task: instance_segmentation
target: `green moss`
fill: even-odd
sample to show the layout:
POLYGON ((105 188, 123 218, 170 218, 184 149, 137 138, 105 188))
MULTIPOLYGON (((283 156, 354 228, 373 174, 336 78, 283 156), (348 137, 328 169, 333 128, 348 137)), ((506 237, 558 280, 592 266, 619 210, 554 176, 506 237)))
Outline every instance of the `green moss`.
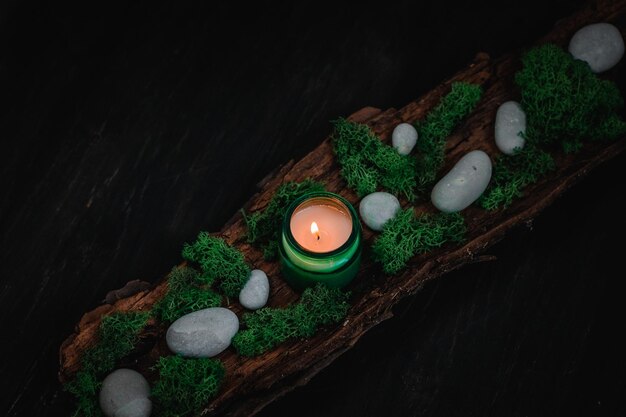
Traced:
POLYGON ((97 337, 97 343, 92 347, 84 352, 81 361, 81 369, 76 375, 74 379, 65 385, 65 389, 77 398, 77 407, 74 416, 100 416, 101 412, 98 404, 97 397, 101 382, 101 378, 107 373, 113 370, 119 360, 131 353, 138 339, 139 333, 145 326, 150 316, 149 312, 117 312, 103 318, 99 327, 97 337))
POLYGON ((85 352, 83 359, 83 368, 92 369, 97 373, 101 373, 108 372, 114 369, 117 361, 130 353, 133 349, 138 339, 139 332, 145 327, 150 316, 150 312, 138 312, 130 311, 128 312, 117 312, 103 317, 98 332, 97 344, 93 347, 85 352))
POLYGON ((409 201, 415 200, 416 189, 422 192, 435 180, 437 173, 443 164, 445 153, 445 141, 457 124, 472 111, 480 99, 482 91, 480 86, 467 83, 453 83, 451 90, 427 116, 424 120, 416 124, 419 135, 416 147, 419 152, 417 158, 406 155, 401 155, 393 148, 382 143, 367 126, 342 119, 333 122, 335 129, 333 136, 334 150, 341 168, 341 172, 348 185, 361 197, 382 188, 392 193, 405 196, 409 201))
POLYGON ((383 270, 386 274, 394 274, 404 268, 409 260, 415 255, 427 252, 444 244, 449 241, 459 242, 463 240, 466 230, 464 219, 459 213, 452 214, 440 213, 433 215, 423 215, 416 217, 412 208, 401 211, 383 227, 383 231, 373 244, 372 249, 374 259, 382 264, 383 270))
POLYGON ((341 168, 341 174, 348 184, 360 197, 373 192, 379 188, 383 188, 392 193, 402 195, 409 200, 415 199, 415 159, 407 155, 401 155, 392 147, 384 144, 366 125, 356 123, 340 118, 334 122, 333 144, 336 156, 341 168))
POLYGON ((526 145, 521 151, 512 156, 503 155, 498 157, 494 164, 494 173, 489 187, 478 203, 484 208, 490 210, 508 206, 517 198, 523 195, 523 189, 555 168, 554 158, 542 147, 558 145, 567 153, 578 152, 586 140, 612 140, 626 134, 626 123, 618 117, 617 111, 623 107, 623 101, 615 84, 597 77, 585 62, 573 59, 569 53, 554 45, 547 44, 531 49, 523 58, 523 68, 515 75, 515 81, 521 90, 521 104, 526 114, 527 126, 525 133, 526 145))
POLYGON ((248 242, 258 244, 264 251, 264 256, 266 260, 271 260, 275 258, 278 252, 278 243, 280 236, 281 224, 286 210, 295 200, 303 195, 311 192, 324 191, 323 185, 310 179, 307 179, 301 182, 287 182, 279 186, 266 208, 248 215, 244 213, 244 217, 248 230, 248 242))
POLYGON ((167 279, 168 285, 168 289, 166 295, 153 307, 153 313, 162 321, 171 322, 186 314, 202 309, 212 307, 216 307, 221 305, 222 297, 207 286, 202 284, 202 277, 195 269, 188 267, 181 267, 179 266, 172 269, 167 279))
POLYGON ((274 308, 266 307, 243 316, 243 323, 246 328, 238 332, 233 339, 232 344, 241 356, 257 356, 273 348, 279 344, 289 339, 311 337, 320 326, 341 321, 345 316, 349 308, 347 300, 350 295, 338 289, 331 289, 319 283, 316 287, 306 289, 303 293, 299 302, 284 308, 274 308))
POLYGON ((180 417, 199 413, 218 392, 225 376, 225 370, 222 362, 216 359, 204 358, 183 358, 179 356, 160 357, 154 368, 159 371, 159 378, 152 390, 152 398, 155 403, 156 414, 163 417, 180 417))
POLYGON ((547 44, 531 49, 523 58, 523 68, 515 75, 515 81, 521 90, 521 104, 527 116, 526 136, 529 142, 550 144, 559 143, 566 152, 574 152, 580 149, 584 140, 612 140, 626 133, 626 124, 617 115, 617 111, 623 107, 623 101, 615 84, 609 81, 600 79, 590 69, 587 63, 575 59, 568 53, 555 45, 547 44))
POLYGON ((98 394, 101 386, 101 382, 93 372, 82 370, 75 374, 74 379, 65 384, 64 389, 75 397, 77 402, 75 411, 73 416, 78 417, 99 417, 103 415, 100 409, 98 399, 98 394))
POLYGON ((246 263, 242 254, 236 249, 227 244, 223 239, 217 237, 211 236, 206 232, 200 232, 195 242, 191 244, 185 244, 182 253, 184 259, 197 263, 202 270, 202 274, 197 278, 201 283, 208 286, 212 284, 217 280, 221 289, 225 295, 232 297, 237 296, 249 277, 250 269, 246 263))
POLYGON ((456 125, 472 111, 480 99, 482 94, 481 86, 473 84, 461 82, 452 84, 451 90, 430 113, 423 120, 415 124, 419 135, 416 147, 418 151, 416 182, 418 189, 422 192, 433 183, 444 162, 446 140, 451 134, 456 125))
POLYGON ((554 160, 550 154, 540 149, 529 142, 526 146, 514 155, 501 155, 496 158, 492 178, 489 187, 483 195, 478 201, 479 205, 488 210, 494 210, 500 207, 507 207, 517 198, 522 196, 524 188, 528 185, 536 182, 548 172, 555 169, 555 165, 554 160))

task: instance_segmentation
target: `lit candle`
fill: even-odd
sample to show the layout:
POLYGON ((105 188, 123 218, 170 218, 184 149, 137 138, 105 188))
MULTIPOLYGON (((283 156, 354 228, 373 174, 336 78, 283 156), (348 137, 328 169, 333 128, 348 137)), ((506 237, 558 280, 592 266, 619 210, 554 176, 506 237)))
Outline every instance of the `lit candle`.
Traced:
POLYGON ((361 228, 354 209, 343 197, 327 192, 318 192, 305 195, 292 204, 286 212, 282 232, 282 240, 279 246, 283 273, 288 283, 298 289, 313 285, 318 282, 322 282, 332 287, 342 287, 348 284, 356 274, 360 263, 361 249, 361 228))
POLYGON ((352 231, 352 222, 349 213, 330 205, 321 204, 308 206, 294 212, 290 221, 290 228, 295 240, 305 249, 314 252, 319 253, 330 252, 338 248, 348 240, 352 231))

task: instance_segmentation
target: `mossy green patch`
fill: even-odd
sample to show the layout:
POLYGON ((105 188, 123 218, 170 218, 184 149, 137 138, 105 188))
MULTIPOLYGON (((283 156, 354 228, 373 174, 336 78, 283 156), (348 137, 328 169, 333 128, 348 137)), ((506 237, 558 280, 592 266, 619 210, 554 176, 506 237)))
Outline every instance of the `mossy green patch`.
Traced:
POLYGON ((202 283, 202 276, 198 271, 192 268, 183 266, 177 266, 172 269, 167 279, 168 290, 162 299, 154 306, 153 311, 155 315, 162 321, 171 322, 186 314, 202 309, 221 306, 222 297, 217 293, 210 289, 207 285, 202 283))
POLYGON ((417 254, 424 253, 441 246, 448 241, 459 242, 463 240, 466 230, 465 222, 462 216, 457 213, 450 214, 440 213, 433 215, 428 214, 415 216, 413 208, 398 211, 396 216, 384 225, 382 233, 373 244, 372 249, 374 259, 382 264, 383 270, 386 274, 395 274, 406 266, 407 261, 417 254))
POLYGON ((346 119, 341 118, 333 122, 335 129, 332 138, 337 160, 341 166, 341 173, 348 185, 361 197, 382 188, 394 194, 402 195, 409 200, 415 199, 415 159, 407 155, 400 155, 393 147, 383 144, 367 125, 352 122, 346 119))
POLYGON ((297 199, 303 195, 312 192, 324 191, 323 184, 309 179, 299 182, 287 182, 279 186, 265 209, 257 211, 247 216, 244 212, 244 217, 248 230, 248 242, 260 245, 264 252, 264 256, 266 260, 272 260, 277 256, 282 222, 285 212, 290 205, 297 199))
POLYGON ((73 414, 74 417, 98 417, 103 416, 98 401, 98 394, 101 387, 101 380, 93 372, 86 370, 80 370, 75 375, 73 379, 65 384, 64 389, 75 397, 76 401, 76 408, 73 414))
POLYGON ((443 97, 439 104, 432 110, 427 115, 423 120, 416 123, 416 127, 419 136, 416 146, 418 152, 417 161, 416 183, 419 191, 424 192, 435 180, 438 172, 443 165, 445 157, 445 145, 447 137, 450 136, 455 127, 475 108, 482 95, 482 88, 478 85, 462 82, 452 84, 450 93, 443 97))
POLYGON ((534 183, 547 173, 555 169, 555 163, 552 156, 531 143, 528 143, 525 147, 513 155, 501 155, 496 158, 494 165, 494 170, 489 187, 478 201, 479 205, 488 210, 494 210, 501 207, 507 207, 517 198, 522 196, 524 188, 528 185, 534 183))
POLYGON ((303 338, 312 336, 320 326, 337 322, 343 319, 347 313, 349 306, 347 301, 349 294, 337 289, 332 289, 318 283, 315 287, 306 289, 298 302, 284 308, 276 308, 266 307, 251 313, 245 314, 243 318, 244 329, 239 331, 233 339, 232 344, 239 354, 245 356, 257 356, 292 338, 303 338))
POLYGON ((236 297, 246 283, 250 273, 250 269, 246 263, 241 252, 227 244, 222 238, 212 236, 205 232, 200 232, 195 242, 189 244, 185 243, 182 253, 183 258, 189 261, 197 263, 200 267, 203 273, 197 278, 201 283, 209 286, 215 282, 219 282, 219 286, 225 295, 232 297, 236 297))
POLYGON ((199 413, 209 400, 217 394, 225 376, 225 368, 220 360, 208 358, 185 358, 177 356, 160 357, 154 368, 159 372, 159 378, 152 390, 152 398, 155 403, 156 415, 164 417, 181 417, 199 413))
POLYGON ((100 416, 101 412, 97 400, 97 396, 104 374, 113 370, 119 360, 131 353, 138 339, 139 333, 145 326, 150 316, 149 312, 117 312, 110 315, 103 317, 97 333, 97 343, 83 353, 81 360, 81 369, 76 375, 74 379, 65 385, 65 389, 76 397, 78 402, 74 416, 100 416))
POLYGON ((117 361, 130 353, 133 349, 138 339, 139 332, 145 327, 150 316, 150 312, 144 312, 130 311, 128 312, 117 312, 103 317, 99 329, 97 338, 98 342, 94 347, 85 352, 83 359, 83 368, 91 368, 98 372, 107 372, 113 369, 117 361))
POLYGON ((527 121, 526 137, 529 142, 548 144, 559 143, 566 152, 574 152, 580 149, 584 140, 612 140, 626 133, 626 123, 619 118, 617 111, 623 107, 623 100, 617 87, 613 82, 601 79, 591 71, 587 63, 576 59, 556 45, 546 44, 532 49, 522 58, 523 68, 515 75, 515 81, 521 91, 521 105, 526 113, 527 121))

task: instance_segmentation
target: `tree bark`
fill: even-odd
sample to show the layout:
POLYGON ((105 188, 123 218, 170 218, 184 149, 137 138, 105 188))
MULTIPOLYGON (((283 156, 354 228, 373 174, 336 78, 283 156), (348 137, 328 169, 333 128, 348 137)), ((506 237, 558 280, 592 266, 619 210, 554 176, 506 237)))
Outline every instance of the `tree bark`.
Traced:
MULTIPOLYGON (((525 224, 599 164, 612 158, 626 148, 626 138, 610 144, 587 144, 580 153, 571 155, 555 154, 557 169, 537 183, 527 188, 524 196, 507 209, 491 212, 472 206, 463 211, 468 227, 467 240, 461 245, 449 245, 412 259, 407 269, 395 276, 385 276, 379 267, 366 258, 351 288, 351 307, 345 320, 337 326, 328 326, 309 339, 289 341, 256 358, 239 357, 231 348, 219 356, 227 369, 227 377, 219 394, 204 410, 203 415, 223 414, 237 416, 253 415, 267 404, 298 386, 305 384, 317 373, 354 345, 370 328, 393 316, 392 308, 401 299, 418 291, 427 281, 468 263, 490 259, 480 254, 497 242, 512 228, 525 224)), ((513 84, 513 76, 520 66, 520 51, 493 60, 485 53, 479 53, 470 65, 417 100, 398 110, 392 108, 384 111, 369 107, 362 109, 350 116, 351 120, 367 123, 384 142, 389 142, 391 132, 398 123, 419 121, 449 91, 451 82, 464 81, 483 85, 484 95, 477 108, 448 139, 445 172, 468 151, 482 149, 493 157, 498 154, 493 138, 493 125, 497 108, 504 101, 520 98, 513 84)), ((259 185, 260 190, 244 207, 248 212, 264 209, 280 183, 312 178, 325 184, 328 190, 342 195, 355 205, 358 199, 341 178, 328 137, 313 151, 297 162, 290 162, 264 179, 259 185)), ((153 288, 99 307, 83 316, 72 335, 60 347, 60 381, 67 381, 79 369, 81 353, 96 342, 95 335, 102 317, 115 311, 148 310, 166 293, 167 283, 163 280, 153 288)), ((270 306, 284 306, 297 300, 298 295, 282 281, 278 263, 265 261, 260 250, 246 242, 246 228, 241 214, 237 212, 218 234, 242 251, 251 267, 265 270, 271 282, 270 306)), ((538 43, 551 42, 564 46, 574 32, 585 24, 601 21, 613 21, 624 34, 626 0, 593 3, 574 15, 557 23, 552 31, 538 43)), ((159 356, 170 354, 164 341, 165 326, 152 321, 141 336, 141 342, 135 352, 120 365, 137 368, 152 381, 157 377, 150 368, 159 356)), ((418 212, 434 211, 425 195, 415 206, 418 212)), ((370 245, 377 235, 364 226, 364 238, 370 245)), ((240 315, 243 309, 230 299, 228 307, 240 315)))

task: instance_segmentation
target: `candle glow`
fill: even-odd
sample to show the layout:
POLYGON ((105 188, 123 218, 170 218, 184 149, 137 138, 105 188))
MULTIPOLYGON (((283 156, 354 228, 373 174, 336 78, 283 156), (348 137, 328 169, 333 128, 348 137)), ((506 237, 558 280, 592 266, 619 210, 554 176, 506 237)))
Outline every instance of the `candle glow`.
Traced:
POLYGON ((311 223, 311 232, 317 239, 318 240, 320 239, 319 230, 319 229, 316 222, 315 221, 311 223))
POLYGON ((334 251, 343 245, 348 239, 352 231, 352 221, 349 215, 345 210, 341 210, 336 207, 326 204, 305 206, 293 213, 290 224, 291 231, 297 243, 301 245, 305 250, 316 253, 326 253, 334 251))

